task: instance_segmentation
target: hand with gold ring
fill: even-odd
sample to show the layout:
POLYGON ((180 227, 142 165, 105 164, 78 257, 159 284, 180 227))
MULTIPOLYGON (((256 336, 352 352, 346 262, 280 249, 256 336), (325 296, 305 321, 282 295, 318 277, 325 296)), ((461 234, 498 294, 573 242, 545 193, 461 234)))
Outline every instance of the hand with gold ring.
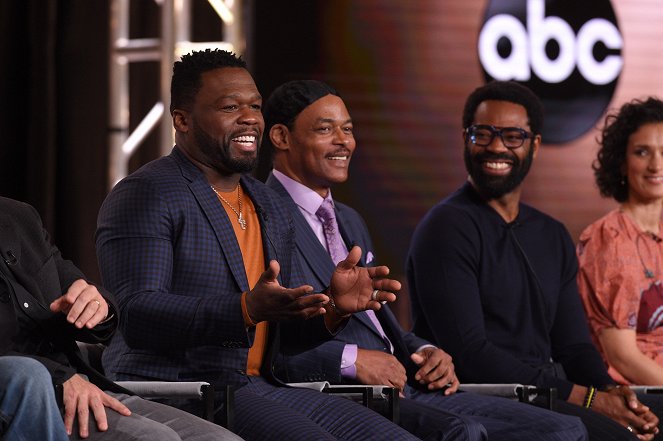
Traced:
POLYGON ((84 279, 78 279, 69 287, 66 293, 51 303, 50 306, 51 311, 64 313, 68 322, 80 329, 84 327, 91 329, 108 317, 109 308, 107 302, 99 292, 95 285, 88 284, 84 279))

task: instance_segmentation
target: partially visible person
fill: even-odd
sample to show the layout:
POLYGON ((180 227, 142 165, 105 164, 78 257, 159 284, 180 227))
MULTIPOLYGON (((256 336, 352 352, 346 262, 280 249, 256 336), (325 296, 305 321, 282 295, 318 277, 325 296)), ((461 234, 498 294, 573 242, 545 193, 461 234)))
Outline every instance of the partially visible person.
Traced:
MULTIPOLYGON (((119 298, 122 331, 104 353, 104 368, 118 379, 207 380, 215 387, 218 416, 222 422, 226 387, 235 386, 234 430, 244 438, 260 440, 399 439, 413 439, 412 435, 376 413, 352 401, 310 390, 286 387, 274 372, 274 356, 292 346, 305 347, 327 341, 347 321, 346 312, 381 308, 381 301, 393 301, 401 283, 387 277, 388 267, 363 268, 356 265, 362 252, 357 246, 336 266, 324 292, 314 293, 294 259, 294 232, 291 215, 273 191, 249 174, 256 163, 264 126, 261 95, 242 58, 218 49, 188 53, 174 64, 171 88, 171 109, 176 145, 169 155, 148 163, 116 185, 102 205, 98 218, 97 251, 103 281, 119 298)), ((172 403, 187 410, 195 403, 172 403)))
POLYGON ((415 229, 407 262, 407 269, 416 333, 435 342, 451 354, 460 380, 471 383, 519 383, 557 389, 556 411, 581 417, 592 440, 652 439, 658 431, 659 419, 648 405, 663 411, 663 403, 659 397, 639 397, 627 387, 616 387, 591 339, 576 284, 577 264, 574 244, 562 223, 520 201, 524 183, 542 143, 543 105, 530 89, 515 82, 495 81, 475 89, 466 100, 462 117, 465 166, 469 175, 467 184, 430 210, 415 229))
POLYGON ((615 199, 620 206, 584 230, 577 247, 579 262, 578 284, 590 325, 592 336, 609 368, 610 375, 618 382, 624 384, 663 385, 663 235, 661 217, 663 210, 663 102, 655 97, 624 104, 618 112, 607 116, 600 141, 601 147, 593 167, 597 184, 603 196, 615 199))
POLYGON ((50 374, 43 365, 34 359, 18 356, 0 356, 0 439, 7 441, 35 440, 46 441, 69 441, 56 400, 50 374))
MULTIPOLYGON (((174 408, 133 396, 89 366, 83 359, 76 342, 108 343, 118 324, 118 310, 110 293, 90 283, 73 263, 63 258, 43 227, 39 215, 32 206, 0 196, 0 355, 23 356, 35 359, 49 371, 52 385, 62 386, 62 398, 64 410, 64 427, 72 439, 137 440, 240 440, 238 436, 216 425, 174 408)), ((54 418, 50 407, 45 414, 36 418, 35 426, 54 418)), ((13 360, 14 367, 22 366, 25 362, 13 360)), ((30 409, 31 415, 38 411, 37 407, 30 409)))
MULTIPOLYGON (((452 357, 430 342, 402 329, 386 304, 379 312, 365 311, 353 314, 344 328, 333 339, 307 351, 282 355, 276 369, 290 381, 324 380, 334 384, 386 384, 397 388, 404 394, 399 404, 401 426, 423 439, 457 440, 461 439, 520 440, 584 440, 587 434, 580 420, 505 399, 457 392, 458 385, 452 357)), ((347 181, 350 162, 356 148, 353 122, 343 100, 335 89, 321 81, 299 80, 283 84, 272 93, 264 108, 268 146, 272 148, 274 168, 266 183, 283 197, 294 217, 296 254, 309 281, 318 289, 324 287, 339 260, 345 258, 352 244, 358 244, 365 252, 361 260, 361 265, 376 265, 376 258, 367 226, 358 211, 332 198, 332 186, 347 181)))

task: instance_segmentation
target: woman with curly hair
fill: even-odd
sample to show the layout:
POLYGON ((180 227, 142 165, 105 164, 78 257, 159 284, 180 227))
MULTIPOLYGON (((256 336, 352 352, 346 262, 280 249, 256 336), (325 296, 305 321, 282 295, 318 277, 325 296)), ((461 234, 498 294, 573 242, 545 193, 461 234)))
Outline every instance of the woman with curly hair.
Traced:
POLYGON ((663 206, 663 101, 651 97, 645 100, 634 100, 623 105, 617 113, 607 116, 600 140, 601 147, 593 167, 597 184, 603 197, 613 197, 620 206, 589 226, 581 235, 577 249, 579 261, 578 284, 594 340, 609 367, 609 372, 618 383, 629 384, 663 385, 663 225, 661 221, 663 206))

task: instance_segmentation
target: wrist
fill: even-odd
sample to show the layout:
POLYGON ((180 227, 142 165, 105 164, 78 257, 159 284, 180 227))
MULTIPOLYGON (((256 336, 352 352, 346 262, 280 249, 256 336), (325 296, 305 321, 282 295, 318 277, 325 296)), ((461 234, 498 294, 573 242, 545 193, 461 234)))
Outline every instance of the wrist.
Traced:
POLYGON ((594 400, 596 397, 598 391, 595 387, 591 386, 589 386, 585 395, 582 403, 582 407, 589 409, 592 407, 594 400))
POLYGON ((247 304, 247 300, 248 292, 243 292, 240 301, 243 319, 246 327, 251 327, 256 326, 257 322, 255 322, 249 313, 247 304))
POLYGON ((335 314, 340 318, 346 318, 350 316, 352 314, 349 312, 345 312, 339 309, 336 305, 333 296, 330 294, 328 294, 329 299, 328 306, 329 306, 328 311, 330 308, 333 312, 335 314))

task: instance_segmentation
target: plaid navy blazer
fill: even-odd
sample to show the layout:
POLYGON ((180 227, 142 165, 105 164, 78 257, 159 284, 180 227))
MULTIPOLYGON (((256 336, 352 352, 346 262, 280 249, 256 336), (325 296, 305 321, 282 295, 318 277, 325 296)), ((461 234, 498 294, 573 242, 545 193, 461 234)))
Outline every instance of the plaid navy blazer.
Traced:
MULTIPOLYGON (((241 252, 229 219, 202 172, 175 147, 170 155, 153 161, 118 183, 105 200, 100 210, 96 237, 97 253, 104 285, 116 295, 120 312, 120 331, 103 354, 104 369, 116 379, 143 377, 172 381, 205 380, 217 386, 245 383, 247 357, 254 330, 245 328, 240 301, 241 293, 249 290, 241 252)), ((262 183, 249 176, 241 176, 241 186, 254 203, 260 219, 266 261, 278 259, 281 269, 279 279, 281 285, 295 287, 303 284, 297 265, 293 265, 294 232, 291 218, 275 194, 262 183)), ((270 324, 270 340, 262 374, 271 379, 271 362, 282 341, 279 337, 282 327, 291 340, 300 339, 313 343, 330 337, 321 318, 284 325, 270 324)))
MULTIPOLYGON (((390 352, 376 327, 364 312, 354 314, 343 329, 338 332, 332 340, 327 341, 312 349, 281 352, 276 364, 279 376, 289 382, 316 381, 328 381, 335 385, 345 382, 340 373, 341 356, 346 343, 357 344, 360 348, 390 352)), ((330 278, 335 266, 330 256, 310 227, 287 191, 271 173, 265 183, 280 195, 292 213, 295 229, 296 257, 308 283, 318 290, 330 278)), ((431 343, 410 332, 404 332, 387 305, 375 313, 394 347, 394 354, 408 371, 408 379, 413 379, 417 369, 410 359, 410 355, 422 346, 431 343)), ((366 266, 366 256, 369 251, 373 252, 373 247, 367 227, 361 216, 351 207, 335 201, 336 218, 344 241, 348 247, 358 245, 363 250, 360 265, 366 266)))

